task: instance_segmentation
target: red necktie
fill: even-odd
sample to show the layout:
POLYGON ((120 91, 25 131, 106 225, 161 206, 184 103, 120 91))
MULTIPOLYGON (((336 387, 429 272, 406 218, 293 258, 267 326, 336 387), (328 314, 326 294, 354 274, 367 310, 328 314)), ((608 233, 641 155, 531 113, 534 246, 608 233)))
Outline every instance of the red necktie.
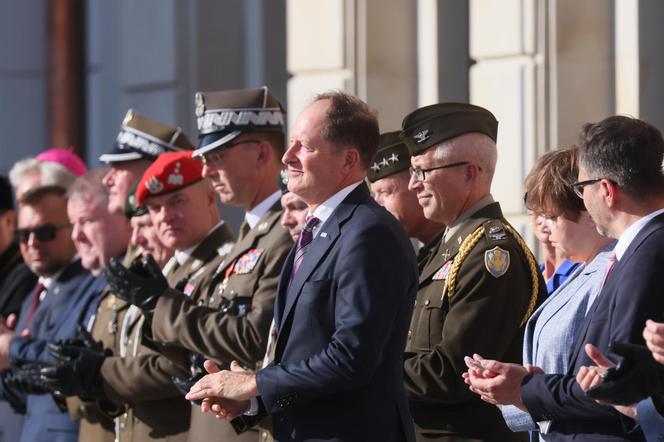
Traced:
POLYGON ((29 311, 27 320, 25 325, 26 329, 29 325, 40 302, 41 295, 45 288, 45 286, 39 281, 34 290, 33 295, 32 303, 29 311))

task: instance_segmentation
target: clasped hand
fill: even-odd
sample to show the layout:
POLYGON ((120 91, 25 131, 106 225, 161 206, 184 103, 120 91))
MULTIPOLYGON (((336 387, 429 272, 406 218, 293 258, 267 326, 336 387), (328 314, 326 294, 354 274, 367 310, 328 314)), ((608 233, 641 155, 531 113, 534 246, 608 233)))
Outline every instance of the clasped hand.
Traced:
POLYGON ((201 409, 204 413, 211 412, 215 413, 216 417, 231 420, 247 411, 250 405, 250 399, 258 395, 255 374, 242 368, 236 361, 231 362, 230 370, 222 370, 213 362, 208 360, 203 364, 208 374, 192 386, 185 398, 191 401, 202 400, 201 409))

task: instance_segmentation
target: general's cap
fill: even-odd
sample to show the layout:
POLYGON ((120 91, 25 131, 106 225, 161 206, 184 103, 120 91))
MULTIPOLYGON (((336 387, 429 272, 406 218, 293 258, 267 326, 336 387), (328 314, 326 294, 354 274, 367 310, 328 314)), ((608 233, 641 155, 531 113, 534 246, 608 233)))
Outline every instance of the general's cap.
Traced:
POLYGON ((421 154, 426 150, 447 140, 468 133, 477 132, 485 134, 496 142, 497 136, 497 130, 498 122, 492 113, 485 108, 465 103, 441 103, 420 108, 407 115, 402 122, 402 131, 399 136, 406 144, 412 156, 421 154))
POLYGON ((286 111, 281 104, 270 92, 266 86, 256 89, 248 89, 211 92, 200 92, 196 94, 195 99, 197 122, 199 134, 199 145, 193 156, 201 156, 214 149, 222 147, 244 133, 260 131, 275 131, 284 132, 286 111))
POLYGON ((146 199, 152 196, 156 196, 165 194, 176 191, 202 180, 202 162, 197 158, 192 158, 192 151, 184 151, 182 152, 171 152, 162 154, 147 168, 137 186, 136 193, 136 201, 137 205, 143 205, 146 199))
POLYGON ((368 178, 370 182, 374 182, 386 177, 407 169, 410 167, 410 154, 406 146, 399 136, 400 131, 381 133, 379 141, 379 148, 371 161, 368 173, 368 178))
POLYGON ((113 149, 109 152, 100 156, 99 160, 106 163, 112 163, 146 159, 152 161, 162 153, 175 151, 192 150, 193 146, 181 129, 155 121, 130 109, 126 115, 116 139, 113 149))

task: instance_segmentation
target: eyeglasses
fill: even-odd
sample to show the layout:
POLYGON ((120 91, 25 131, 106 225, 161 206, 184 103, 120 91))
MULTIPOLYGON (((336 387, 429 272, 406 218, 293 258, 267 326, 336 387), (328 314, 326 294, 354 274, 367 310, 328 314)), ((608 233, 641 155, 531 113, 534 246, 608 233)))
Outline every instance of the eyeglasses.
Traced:
MULTIPOLYGON (((574 192, 579 198, 583 199, 583 196, 585 187, 596 183, 601 181, 607 178, 594 178, 596 179, 591 179, 580 181, 575 182, 571 184, 571 187, 574 192)), ((607 180, 615 185, 616 183, 612 181, 607 179, 607 180)))
POLYGON ((209 165, 214 163, 218 163, 221 159, 222 155, 222 149, 224 150, 244 144, 258 144, 263 141, 257 140, 244 140, 234 143, 228 144, 221 146, 222 148, 203 155, 201 159, 204 165, 209 165))
POLYGON ((46 242, 54 240, 58 229, 64 228, 71 227, 71 224, 46 224, 41 226, 33 228, 19 229, 15 231, 17 239, 21 243, 28 243, 31 234, 34 234, 37 239, 42 242, 46 242))
POLYGON ((441 169, 453 168, 469 164, 469 161, 460 161, 462 162, 451 163, 451 164, 434 167, 430 168, 423 169, 418 167, 409 167, 410 176, 421 182, 425 181, 426 177, 425 173, 428 172, 441 169))

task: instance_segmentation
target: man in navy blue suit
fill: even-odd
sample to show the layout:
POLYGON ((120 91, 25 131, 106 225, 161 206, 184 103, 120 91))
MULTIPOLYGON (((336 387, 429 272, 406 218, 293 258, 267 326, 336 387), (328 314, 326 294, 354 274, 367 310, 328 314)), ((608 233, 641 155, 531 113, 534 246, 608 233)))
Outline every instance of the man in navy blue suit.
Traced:
MULTIPOLYGON (((275 440, 380 441, 413 441, 414 435, 402 378, 402 355, 417 285, 417 268, 413 250, 404 231, 395 219, 373 201, 364 182, 369 163, 378 145, 378 124, 373 113, 364 102, 341 91, 320 95, 298 116, 291 133, 290 146, 282 160, 288 166, 289 190, 299 195, 310 206, 307 224, 282 271, 275 307, 275 318, 278 334, 273 362, 255 374, 243 370, 235 363, 230 370, 207 375, 193 387, 187 399, 204 399, 202 407, 230 419, 240 411, 258 415, 272 414, 275 440)), ((205 368, 215 372, 215 367, 208 362, 205 368)))
POLYGON ((514 364, 505 364, 495 361, 480 360, 483 370, 469 369, 469 379, 474 391, 490 402, 516 405, 529 412, 535 421, 552 421, 548 433, 551 440, 591 439, 596 440, 643 440, 643 433, 634 427, 634 420, 624 418, 612 407, 600 405, 586 395, 574 379, 581 366, 593 364, 584 350, 584 343, 593 344, 600 352, 606 353, 612 341, 643 344, 642 330, 647 318, 662 321, 664 313, 664 298, 660 294, 664 279, 664 180, 661 169, 664 154, 664 141, 658 129, 641 120, 620 116, 615 116, 584 127, 579 148, 579 180, 572 185, 584 202, 600 233, 618 240, 615 250, 615 263, 608 270, 603 288, 589 311, 584 324, 575 340, 568 373, 544 375, 514 364))

